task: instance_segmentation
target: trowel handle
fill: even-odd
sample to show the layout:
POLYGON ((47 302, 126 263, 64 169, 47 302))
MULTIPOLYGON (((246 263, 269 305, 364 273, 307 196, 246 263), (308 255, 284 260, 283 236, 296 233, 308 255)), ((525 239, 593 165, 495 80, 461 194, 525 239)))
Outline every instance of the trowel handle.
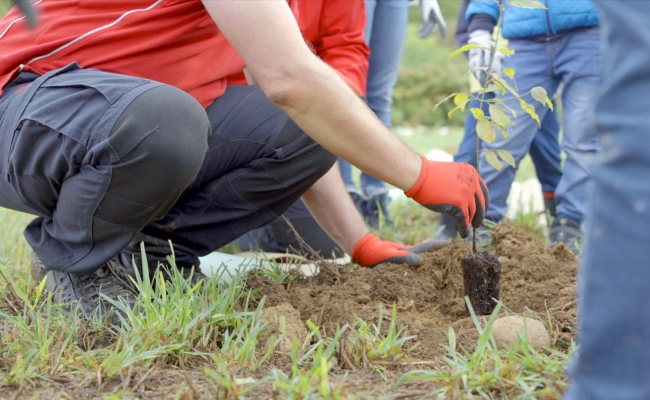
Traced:
POLYGON ((31 0, 11 0, 22 12, 26 16, 28 23, 29 27, 33 29, 36 25, 36 14, 32 5, 31 0))

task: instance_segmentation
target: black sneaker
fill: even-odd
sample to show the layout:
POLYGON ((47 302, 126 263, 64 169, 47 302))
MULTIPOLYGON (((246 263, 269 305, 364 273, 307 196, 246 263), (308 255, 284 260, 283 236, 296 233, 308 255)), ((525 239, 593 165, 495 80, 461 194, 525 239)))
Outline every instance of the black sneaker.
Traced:
POLYGON ((580 251, 582 234, 579 223, 573 219, 565 218, 556 218, 551 226, 549 233, 549 242, 551 245, 555 245, 559 243, 564 243, 574 254, 578 254, 580 251))
POLYGON ((53 298, 55 302, 67 305, 68 309, 76 308, 82 315, 88 318, 95 316, 106 319, 116 325, 120 324, 119 312, 99 294, 104 295, 116 301, 125 301, 132 307, 135 303, 138 293, 126 270, 116 259, 109 262, 92 273, 83 275, 62 272, 48 269, 33 252, 30 263, 30 271, 33 278, 39 283, 46 277, 45 289, 53 294, 53 298))
MULTIPOLYGON (((183 267, 179 268, 185 280, 189 280, 192 286, 196 285, 199 282, 205 282, 209 278, 201 271, 200 267, 193 266, 189 267, 183 267)), ((116 258, 130 276, 131 275, 135 280, 136 276, 133 266, 133 259, 131 255, 124 253, 120 253, 116 258)), ((151 280, 153 281, 155 273, 158 267, 158 264, 153 262, 149 262, 149 275, 151 280)), ((169 268, 173 267, 165 263, 164 268, 161 268, 164 279, 168 282, 170 281, 169 268)), ((140 272, 142 271, 141 264, 141 256, 135 256, 135 264, 137 265, 140 272)))

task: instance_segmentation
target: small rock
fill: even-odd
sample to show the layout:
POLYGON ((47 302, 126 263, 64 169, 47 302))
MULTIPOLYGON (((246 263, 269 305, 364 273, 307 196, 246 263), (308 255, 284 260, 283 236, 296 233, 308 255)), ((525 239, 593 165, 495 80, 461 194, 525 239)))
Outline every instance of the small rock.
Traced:
POLYGON ((546 346, 550 346, 550 337, 543 323, 537 320, 533 319, 516 316, 510 316, 497 319, 494 323, 492 332, 496 343, 499 348, 503 348, 507 346, 515 346, 518 342, 518 335, 525 339, 527 338, 528 342, 535 350, 539 350, 546 346))
POLYGON ((299 348, 301 347, 308 334, 306 326, 300 318, 300 313, 291 305, 287 303, 283 303, 273 307, 264 308, 262 312, 262 324, 266 324, 265 330, 261 333, 259 339, 264 342, 264 349, 267 350, 272 346, 283 333, 281 325, 281 318, 284 317, 285 322, 284 326, 285 330, 285 335, 276 348, 276 350, 283 352, 290 352, 293 340, 297 339, 299 344, 299 348))

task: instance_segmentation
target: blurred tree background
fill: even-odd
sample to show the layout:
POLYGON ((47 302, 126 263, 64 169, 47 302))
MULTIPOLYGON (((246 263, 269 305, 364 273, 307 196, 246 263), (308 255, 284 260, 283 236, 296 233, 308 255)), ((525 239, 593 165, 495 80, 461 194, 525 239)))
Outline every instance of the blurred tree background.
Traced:
MULTIPOLYGON (((416 126, 420 125, 435 126, 453 125, 461 126, 464 118, 463 113, 458 113, 449 121, 446 114, 454 105, 450 102, 443 105, 436 112, 432 112, 434 106, 441 100, 452 93, 466 90, 467 82, 467 64, 464 57, 460 56, 450 60, 449 55, 456 47, 454 36, 456 21, 461 0, 438 0, 448 25, 448 35, 446 39, 441 39, 438 34, 422 40, 417 34, 417 29, 420 23, 419 7, 411 7, 407 36, 398 83, 395 89, 394 96, 393 121, 395 126, 416 126)), ((9 8, 10 0, 0 0, 0 15, 4 15, 9 8)))
POLYGON ((417 34, 417 29, 420 24, 420 18, 419 7, 411 7, 406 43, 401 65, 399 79, 394 93, 393 122, 395 126, 414 126, 423 125, 434 126, 451 125, 462 126, 464 118, 464 113, 456 113, 450 121, 447 116, 448 111, 453 107, 453 102, 449 102, 432 112, 435 105, 450 94, 467 90, 468 80, 467 75, 468 67, 465 57, 459 56, 453 59, 449 58, 450 53, 456 49, 454 34, 461 0, 438 0, 442 11, 448 25, 448 37, 442 40, 437 33, 422 40, 417 34))

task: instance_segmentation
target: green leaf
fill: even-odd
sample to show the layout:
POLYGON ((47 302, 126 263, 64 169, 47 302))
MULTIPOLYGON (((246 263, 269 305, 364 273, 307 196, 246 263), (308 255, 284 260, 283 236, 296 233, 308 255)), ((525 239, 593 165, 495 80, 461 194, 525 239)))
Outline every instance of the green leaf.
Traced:
POLYGON ((515 54, 515 50, 510 49, 506 47, 502 47, 504 48, 500 48, 499 50, 501 53, 502 54, 510 56, 515 54))
POLYGON ((527 113, 536 121, 537 121, 539 127, 541 127, 541 122, 539 117, 535 111, 535 107, 527 103, 522 99, 519 99, 521 108, 527 113))
POLYGON ((532 98, 543 104, 549 106, 550 109, 553 110, 553 105, 551 101, 548 97, 547 93, 545 89, 541 87, 534 87, 531 91, 532 98))
POLYGON ((502 163, 498 158, 495 152, 491 150, 489 150, 485 152, 485 157, 487 162, 493 167, 498 170, 500 170, 504 167, 502 163))
POLYGON ((511 6, 523 8, 534 9, 546 9, 546 6, 538 0, 510 0, 507 5, 507 7, 511 6))
POLYGON ((470 111, 476 120, 480 121, 485 119, 485 117, 484 113, 481 109, 477 108, 471 108, 470 111))
POLYGON ((498 151, 497 149, 498 154, 503 161, 510 165, 514 168, 516 168, 516 163, 514 158, 511 153, 506 150, 499 149, 498 151))
POLYGON ((448 118, 451 118, 456 111, 460 110, 465 111, 465 108, 469 100, 465 100, 463 103, 459 104, 459 105, 448 112, 448 118))
POLYGON ((450 54, 450 58, 457 56, 457 55, 475 48, 481 48, 485 49, 490 50, 489 48, 475 44, 468 44, 461 47, 450 54))
POLYGON ((496 133, 492 125, 489 121, 484 119, 485 120, 479 120, 476 127, 477 133, 479 138, 490 144, 494 142, 496 138, 496 133))
MULTIPOLYGON (((507 105, 499 98, 494 98, 493 101, 500 104, 505 108, 512 114, 513 118, 517 118, 517 114, 515 110, 507 105)), ((512 125, 515 125, 513 122, 512 125)))
POLYGON ((511 68, 504 68, 502 72, 511 79, 514 79, 515 74, 515 70, 511 68))
POLYGON ((494 104, 490 104, 489 107, 490 114, 492 121, 496 123, 500 128, 506 129, 510 124, 510 120, 502 108, 494 104))

